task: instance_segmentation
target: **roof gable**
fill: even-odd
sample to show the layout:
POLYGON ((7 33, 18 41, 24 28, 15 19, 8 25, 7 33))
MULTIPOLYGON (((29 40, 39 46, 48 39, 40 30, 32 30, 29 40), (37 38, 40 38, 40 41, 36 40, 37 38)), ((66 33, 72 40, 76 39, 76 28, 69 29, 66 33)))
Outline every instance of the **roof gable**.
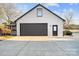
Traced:
POLYGON ((51 13, 59 18, 64 21, 66 21, 64 19, 59 16, 48 9, 42 5, 40 4, 37 5, 27 12, 18 18, 14 21, 15 23, 21 18, 33 10, 37 7, 40 6, 47 10, 51 13))

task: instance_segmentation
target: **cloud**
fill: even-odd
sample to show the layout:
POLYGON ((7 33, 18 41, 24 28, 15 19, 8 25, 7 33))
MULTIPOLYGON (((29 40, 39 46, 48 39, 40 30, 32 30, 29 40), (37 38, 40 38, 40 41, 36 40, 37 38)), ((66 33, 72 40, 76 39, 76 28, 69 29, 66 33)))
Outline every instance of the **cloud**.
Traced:
POLYGON ((75 11, 71 8, 67 9, 63 9, 63 13, 65 13, 69 12, 74 13, 75 11))
POLYGON ((75 19, 74 18, 73 23, 79 25, 79 19, 75 19))
POLYGON ((73 6, 74 5, 78 5, 79 3, 69 3, 69 5, 73 6))
POLYGON ((59 4, 55 3, 45 3, 47 4, 42 4, 45 5, 47 7, 53 6, 57 7, 61 6, 59 4))
POLYGON ((70 13, 71 12, 73 12, 75 11, 71 8, 69 8, 70 13))
POLYGON ((59 4, 55 3, 47 3, 48 6, 54 6, 59 7, 59 4))
POLYGON ((73 14, 73 17, 74 19, 75 11, 71 8, 67 9, 63 9, 62 14, 63 18, 65 15, 69 16, 67 15, 73 14))

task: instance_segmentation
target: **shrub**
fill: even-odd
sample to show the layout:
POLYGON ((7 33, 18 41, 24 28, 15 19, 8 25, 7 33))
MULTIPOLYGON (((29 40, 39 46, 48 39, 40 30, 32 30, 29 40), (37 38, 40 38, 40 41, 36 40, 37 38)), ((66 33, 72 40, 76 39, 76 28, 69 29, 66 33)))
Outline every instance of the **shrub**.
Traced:
POLYGON ((11 30, 7 28, 3 28, 5 29, 2 29, 2 33, 6 35, 10 35, 11 34, 11 30))
POLYGON ((72 35, 72 32, 68 30, 65 30, 64 33, 64 35, 72 35))
POLYGON ((0 35, 10 35, 11 33, 11 29, 7 28, 9 27, 4 25, 5 24, 0 24, 0 35))

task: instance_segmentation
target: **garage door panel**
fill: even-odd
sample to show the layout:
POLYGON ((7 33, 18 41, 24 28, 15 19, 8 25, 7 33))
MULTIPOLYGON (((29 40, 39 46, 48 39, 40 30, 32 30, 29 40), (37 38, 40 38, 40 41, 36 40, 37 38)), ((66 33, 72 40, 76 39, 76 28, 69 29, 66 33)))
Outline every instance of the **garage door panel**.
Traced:
POLYGON ((20 35, 23 36, 47 36, 47 23, 24 23, 20 24, 20 35))

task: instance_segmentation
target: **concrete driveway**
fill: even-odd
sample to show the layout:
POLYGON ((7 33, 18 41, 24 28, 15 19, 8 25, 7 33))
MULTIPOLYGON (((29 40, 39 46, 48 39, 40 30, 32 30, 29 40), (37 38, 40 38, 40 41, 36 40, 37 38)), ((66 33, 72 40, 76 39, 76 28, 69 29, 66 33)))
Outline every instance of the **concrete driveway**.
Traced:
POLYGON ((64 40, 60 41, 12 41, 6 40, 8 41, 4 40, 6 41, 0 41, 0 56, 78 56, 79 54, 79 41, 78 40, 66 41, 62 41, 64 40))

